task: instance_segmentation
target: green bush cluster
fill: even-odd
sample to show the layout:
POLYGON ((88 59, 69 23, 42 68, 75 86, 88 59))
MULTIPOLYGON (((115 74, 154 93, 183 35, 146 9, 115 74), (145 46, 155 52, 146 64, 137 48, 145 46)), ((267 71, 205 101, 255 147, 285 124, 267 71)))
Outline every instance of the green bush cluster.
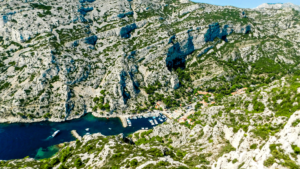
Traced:
POLYGON ((162 87, 162 84, 158 81, 156 81, 154 85, 148 85, 148 87, 145 87, 145 90, 147 94, 154 94, 154 92, 162 87))
POLYGON ((222 155, 228 153, 230 153, 228 152, 234 151, 237 149, 235 148, 231 145, 229 141, 226 141, 225 145, 222 147, 219 153, 218 157, 224 156, 222 155))

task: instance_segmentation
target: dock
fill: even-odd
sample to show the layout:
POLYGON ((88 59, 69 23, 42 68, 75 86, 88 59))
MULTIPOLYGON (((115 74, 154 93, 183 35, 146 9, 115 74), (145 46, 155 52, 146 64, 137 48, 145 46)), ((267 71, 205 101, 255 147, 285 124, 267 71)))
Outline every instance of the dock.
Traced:
POLYGON ((126 128, 128 125, 126 119, 126 117, 124 116, 119 116, 120 119, 124 128, 126 128))
POLYGON ((78 134, 76 130, 72 130, 71 133, 75 138, 81 141, 82 139, 82 137, 78 134))

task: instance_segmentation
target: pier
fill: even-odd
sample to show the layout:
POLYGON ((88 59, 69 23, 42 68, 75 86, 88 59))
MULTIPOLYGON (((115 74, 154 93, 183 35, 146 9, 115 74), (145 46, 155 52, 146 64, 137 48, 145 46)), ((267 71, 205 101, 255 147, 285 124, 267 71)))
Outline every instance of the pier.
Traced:
POLYGON ((71 133, 75 138, 81 141, 82 137, 78 134, 76 130, 72 130, 71 133))
POLYGON ((126 119, 126 117, 124 116, 118 116, 120 119, 124 128, 126 128, 128 125, 126 119))

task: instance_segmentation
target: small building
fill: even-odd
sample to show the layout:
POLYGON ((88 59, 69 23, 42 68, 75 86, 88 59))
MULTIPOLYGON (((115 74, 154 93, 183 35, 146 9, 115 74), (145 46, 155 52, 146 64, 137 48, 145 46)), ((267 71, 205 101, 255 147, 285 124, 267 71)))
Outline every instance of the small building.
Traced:
POLYGON ((179 123, 183 123, 188 119, 185 117, 180 117, 178 120, 179 123))
POLYGON ((166 105, 162 102, 160 101, 159 100, 156 104, 155 108, 160 109, 158 108, 166 109, 166 105))

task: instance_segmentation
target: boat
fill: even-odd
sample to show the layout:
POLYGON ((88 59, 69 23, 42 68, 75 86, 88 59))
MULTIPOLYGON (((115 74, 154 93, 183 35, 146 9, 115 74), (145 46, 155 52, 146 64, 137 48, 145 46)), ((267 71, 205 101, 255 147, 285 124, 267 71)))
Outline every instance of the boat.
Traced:
POLYGON ((90 133, 86 133, 85 135, 90 135, 90 133))
POLYGON ((153 120, 148 119, 150 120, 148 121, 152 124, 150 125, 154 125, 154 124, 153 120))
POLYGON ((111 130, 111 128, 107 128, 110 130, 111 130))
POLYGON ((163 121, 160 117, 159 119, 158 117, 159 121, 163 122, 163 121))
POLYGON ((52 135, 52 137, 54 137, 61 131, 59 130, 55 131, 52 135))
POLYGON ((154 120, 154 122, 157 126, 158 123, 155 118, 154 120))
POLYGON ((145 130, 148 130, 148 127, 146 127, 145 130))
POLYGON ((89 131, 89 128, 87 128, 84 130, 89 131))
POLYGON ((142 130, 144 130, 144 127, 142 127, 142 130))
POLYGON ((128 118, 127 120, 128 126, 131 126, 131 122, 128 118))

